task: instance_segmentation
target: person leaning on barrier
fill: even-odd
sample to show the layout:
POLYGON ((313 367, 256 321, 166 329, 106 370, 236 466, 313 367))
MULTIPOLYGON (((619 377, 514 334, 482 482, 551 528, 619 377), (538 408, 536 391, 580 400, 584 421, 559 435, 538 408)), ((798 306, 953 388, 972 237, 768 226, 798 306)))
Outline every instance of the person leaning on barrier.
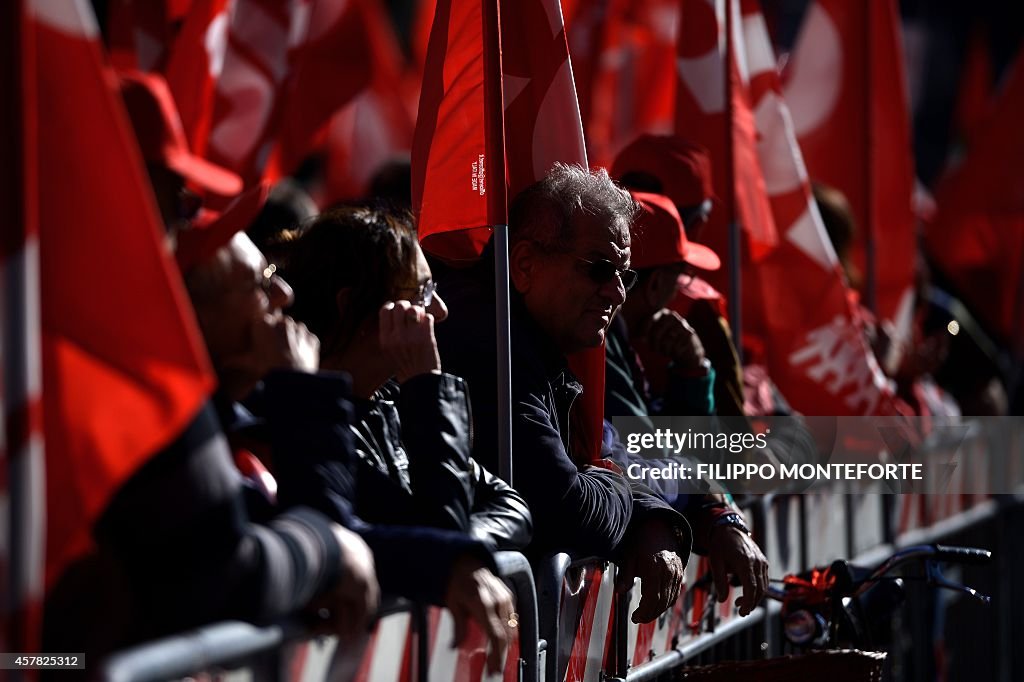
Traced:
POLYGON ((519 550, 527 545, 533 532, 530 512, 522 498, 504 482, 471 458, 470 400, 462 379, 442 371, 433 330, 448 316, 445 301, 435 293, 431 271, 418 244, 411 214, 348 206, 319 216, 292 242, 286 270, 295 286, 296 300, 290 311, 321 338, 321 367, 349 373, 352 378, 356 418, 351 427, 360 470, 354 511, 368 522, 400 524, 415 523, 465 532, 497 549, 519 550))
MULTIPOLYGON (((199 228, 179 236, 179 248, 192 255, 193 262, 178 257, 203 335, 222 384, 215 398, 222 424, 235 443, 260 450, 277 482, 276 492, 266 491, 266 505, 272 509, 311 508, 357 533, 371 548, 380 588, 389 593, 448 606, 461 633, 468 619, 477 620, 492 644, 488 662, 491 670, 500 665, 509 636, 506 623, 515 609, 510 591, 494 576, 493 544, 467 535, 461 528, 425 528, 426 510, 403 519, 404 526, 368 523, 352 508, 368 478, 357 471, 351 427, 350 383, 347 376, 333 372, 319 372, 319 341, 314 334, 283 311, 294 301, 292 289, 243 232, 230 234, 249 220, 223 218, 205 231, 199 228)), ((509 534, 524 543, 529 534, 528 516, 509 534)), ((244 458, 248 453, 236 448, 236 454, 244 458)))
MULTIPOLYGON (((344 635, 363 629, 376 609, 378 589, 371 552, 358 536, 310 507, 295 507, 255 523, 245 505, 243 485, 212 406, 208 402, 177 438, 151 457, 115 493, 93 527, 94 549, 60 575, 44 603, 42 650, 83 652, 93 662, 120 648, 219 620, 242 619, 263 624, 300 611, 314 615, 322 606, 335 613, 334 630, 344 635)), ((175 136, 177 114, 165 85, 158 77, 138 76, 122 80, 121 90, 155 184, 160 184, 158 202, 169 237, 188 223, 173 204, 186 179, 211 191, 237 190, 242 182, 235 175, 191 155, 182 136, 175 136)))
MULTIPOLYGON (((513 202, 509 211, 512 357, 512 453, 515 483, 534 513, 535 537, 530 549, 534 556, 557 550, 611 558, 621 563, 620 586, 632 585, 634 575, 642 578, 642 597, 634 621, 651 621, 676 601, 691 543, 690 529, 685 519, 645 486, 633 485, 606 460, 592 464, 570 434, 578 427, 581 385, 567 368, 567 354, 601 345, 611 318, 624 300, 629 261, 629 225, 637 208, 627 193, 613 184, 605 171, 592 172, 557 163, 544 179, 523 191, 513 202)), ((495 394, 493 257, 486 251, 476 270, 452 274, 441 286, 450 304, 449 322, 436 330, 444 365, 464 377, 477 401, 495 394)), ((493 410, 474 412, 474 457, 489 467, 497 466, 497 417, 493 410)))
MULTIPOLYGON (((185 180, 205 186, 203 179, 216 181, 209 189, 224 195, 230 180, 242 186, 236 175, 190 156, 167 85, 157 75, 123 74, 121 86, 130 120, 140 143, 169 234, 218 377, 219 387, 203 424, 255 447, 284 422, 294 434, 313 415, 289 412, 293 384, 320 387, 315 423, 345 424, 350 415, 348 383, 339 377, 325 377, 317 385, 318 340, 281 310, 292 302, 292 290, 241 231, 252 223, 266 196, 260 187, 252 189, 221 215, 194 220, 199 207, 184 187, 185 180), (261 424, 238 400, 255 395, 271 402, 278 419, 261 424)), ((477 620, 495 644, 489 664, 494 666, 506 639, 504 618, 512 603, 507 590, 488 572, 478 569, 473 556, 491 557, 485 546, 452 531, 370 526, 348 511, 341 496, 328 506, 320 499, 274 506, 239 480, 238 464, 248 463, 245 452, 234 446, 235 464, 219 439, 219 452, 202 454, 216 460, 217 471, 208 471, 192 460, 185 460, 186 472, 179 474, 163 465, 130 490, 114 516, 126 523, 124 510, 152 503, 167 508, 172 501, 154 493, 151 475, 164 475, 179 482, 187 494, 186 475, 205 475, 207 484, 200 492, 222 501, 230 490, 231 508, 219 501, 221 515, 251 517, 280 526, 297 537, 283 549, 248 547, 245 559, 269 571, 263 593, 240 609, 218 615, 266 622, 304 605, 320 629, 346 635, 364 629, 376 608, 379 587, 410 598, 439 601, 447 591, 458 624, 464 626, 467 617, 477 620), (327 538, 341 545, 303 537, 295 517, 318 529, 317 521, 328 529, 327 538), (406 568, 413 561, 429 564, 410 578, 406 568), (329 560, 317 559, 317 552, 327 552, 329 560), (323 583, 338 585, 331 591, 323 590, 323 583), (434 562, 422 562, 423 555, 437 558, 434 562), (219 476, 229 476, 230 484, 219 482, 219 476), (340 552, 341 567, 332 570, 340 552)), ((177 546, 201 559, 205 550, 217 559, 225 549, 205 539, 210 535, 229 537, 216 518, 196 514, 203 524, 195 536, 198 544, 177 546)), ((153 612, 186 614, 173 632, 204 618, 207 610, 181 598, 153 612)), ((351 441, 343 431, 306 444, 351 452, 351 441)), ((241 585, 209 583, 222 599, 249 588, 252 581, 240 574, 241 585)), ((339 471, 337 489, 352 498, 353 476, 339 471)), ((177 560, 165 562, 172 567, 190 564, 177 560)), ((256 537, 266 545, 266 531, 256 537)), ((286 498, 291 487, 282 486, 286 498)), ((174 529, 174 516, 166 524, 174 529)))

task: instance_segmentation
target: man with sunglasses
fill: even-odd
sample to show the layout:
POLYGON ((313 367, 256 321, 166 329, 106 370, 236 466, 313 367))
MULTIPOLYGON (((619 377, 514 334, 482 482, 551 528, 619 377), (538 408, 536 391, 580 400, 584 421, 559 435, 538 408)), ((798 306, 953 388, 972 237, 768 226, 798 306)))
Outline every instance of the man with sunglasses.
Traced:
MULTIPOLYGON (((593 463, 575 438, 586 426, 581 419, 582 386, 568 368, 567 355, 602 345, 610 323, 638 276, 630 267, 630 225, 638 209, 630 195, 612 182, 606 172, 556 164, 546 177, 520 193, 509 207, 509 252, 512 377, 512 450, 514 483, 534 514, 534 539, 527 551, 535 555, 561 551, 612 558, 621 564, 620 587, 630 587, 637 576, 642 582, 640 605, 632 615, 634 622, 650 622, 671 605, 678 596, 691 543, 688 521, 648 488, 631 482, 607 458, 593 463)), ((497 393, 491 349, 496 347, 494 328, 493 258, 487 249, 475 269, 468 272, 451 271, 440 286, 449 304, 449 321, 436 329, 443 365, 466 379, 477 405, 497 393)), ((497 416, 493 410, 474 409, 474 458, 490 469, 497 470, 497 416)))

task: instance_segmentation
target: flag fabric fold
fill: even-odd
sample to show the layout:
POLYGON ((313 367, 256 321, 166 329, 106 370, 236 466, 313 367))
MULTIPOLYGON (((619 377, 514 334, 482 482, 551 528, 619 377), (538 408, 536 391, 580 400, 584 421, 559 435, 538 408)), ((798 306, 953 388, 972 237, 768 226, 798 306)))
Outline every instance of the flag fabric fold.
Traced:
POLYGON ((589 22, 590 36, 579 35, 588 26, 586 17, 582 17, 580 29, 570 25, 570 36, 582 52, 593 61, 587 66, 592 72, 592 87, 588 91, 589 101, 585 108, 589 114, 585 121, 589 157, 595 165, 609 167, 617 152, 642 133, 663 134, 671 132, 674 123, 676 78, 675 59, 680 8, 679 0, 610 0, 599 22, 589 22), (596 54, 586 55, 586 45, 599 44, 596 54))
POLYGON ((857 269, 868 276, 866 246, 869 234, 874 240, 874 281, 864 283, 875 294, 874 309, 880 318, 893 322, 900 337, 907 336, 912 310, 916 236, 912 201, 915 183, 907 91, 897 3, 892 0, 867 0, 858 3, 841 0, 818 0, 809 6, 796 46, 786 65, 784 93, 810 177, 842 191, 851 205, 859 230, 850 254, 857 269))
MULTIPOLYGON (((678 77, 675 126, 676 135, 700 142, 707 147, 715 161, 713 172, 716 193, 725 203, 716 206, 705 234, 708 245, 721 254, 728 253, 728 224, 738 222, 746 237, 750 257, 758 261, 778 243, 778 236, 758 158, 758 134, 749 93, 750 59, 760 60, 758 68, 768 68, 763 62, 767 54, 770 58, 770 46, 753 44, 751 48, 763 48, 748 54, 738 0, 683 0, 678 35, 677 70, 678 77)), ((720 291, 726 289, 725 279, 710 278, 720 291)))
POLYGON ((449 262, 467 264, 476 259, 489 239, 492 225, 506 224, 504 138, 501 122, 501 73, 492 66, 499 63, 497 40, 485 41, 485 23, 495 27, 497 19, 497 1, 439 0, 429 38, 418 114, 412 149, 412 205, 417 217, 419 239, 426 250, 449 262))
MULTIPOLYGON (((855 310, 848 299, 846 285, 810 191, 809 182, 785 102, 764 19, 756 0, 719 2, 684 0, 680 42, 680 72, 677 133, 709 147, 718 163, 714 173, 716 195, 724 200, 727 217, 740 221, 744 238, 742 263, 744 336, 754 337, 765 350, 765 360, 772 377, 794 408, 808 414, 895 414, 895 407, 888 384, 863 336, 855 310), (748 224, 749 219, 769 221, 769 227, 748 224), (698 44, 682 45, 689 38, 698 44)), ((725 228, 720 221, 705 232, 719 231, 719 244, 725 228)))
POLYGON ((46 578, 50 585, 65 565, 90 547, 91 526, 121 483, 187 425, 211 391, 215 382, 179 276, 165 246, 153 196, 125 113, 116 93, 116 79, 103 63, 95 20, 85 0, 29 1, 37 63, 39 260, 42 286, 40 301, 46 465, 46 578))
POLYGON ((957 288, 957 292, 973 308, 989 330, 1012 348, 1018 357, 1024 357, 1024 254, 1024 171, 1019 161, 1024 153, 1024 134, 1020 126, 1024 111, 1024 55, 1022 51, 1009 71, 984 123, 977 126, 962 161, 948 171, 937 186, 935 196, 938 207, 934 221, 925 229, 925 247, 930 257, 957 288))
POLYGON ((38 213, 36 72, 34 54, 34 34, 25 2, 5 2, 0 9, 0 89, 10 98, 0 110, 0 157, 6 160, 0 172, 0 196, 8 221, 0 232, 0 470, 0 509, 4 510, 0 535, 7 540, 0 545, 0 571, 4 612, 0 620, 0 647, 4 651, 39 651, 40 643, 43 585, 45 498, 41 345, 39 317, 39 228, 38 213))

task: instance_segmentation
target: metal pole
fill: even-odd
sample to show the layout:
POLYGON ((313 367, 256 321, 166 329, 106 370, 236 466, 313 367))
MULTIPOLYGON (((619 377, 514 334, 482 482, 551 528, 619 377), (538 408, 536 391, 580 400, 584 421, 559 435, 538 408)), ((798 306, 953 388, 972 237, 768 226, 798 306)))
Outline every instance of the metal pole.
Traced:
POLYGON ((863 98, 864 114, 865 145, 864 182, 864 219, 865 240, 864 244, 866 277, 864 292, 865 305, 873 314, 878 315, 877 292, 876 223, 872 205, 874 194, 872 190, 873 170, 873 161, 875 156, 873 130, 873 105, 871 69, 873 65, 874 53, 871 42, 871 29, 873 13, 878 11, 878 3, 870 1, 865 4, 863 40, 863 53, 867 62, 864 72, 864 94, 863 98))
POLYGON ((1022 383, 1024 383, 1024 268, 1021 268, 1016 287, 1016 294, 1014 304, 1014 316, 1017 323, 1016 332, 1010 345, 1010 368, 1008 374, 1008 385, 1007 389, 1010 407, 1010 414, 1019 414, 1018 410, 1022 403, 1022 383))
POLYGON ((508 249, 508 225, 496 225, 494 231, 495 285, 497 357, 497 379, 499 476, 509 484, 513 485, 511 414, 511 384, 508 249))
POLYGON ((740 227, 738 221, 732 220, 729 226, 729 269, 730 291, 728 303, 728 310, 730 318, 730 326, 737 353, 741 364, 743 360, 742 341, 741 337, 742 329, 742 315, 741 294, 742 280, 740 251, 741 247, 741 240, 740 227))
POLYGON ((488 177, 487 206, 488 222, 493 221, 496 332, 498 431, 498 475, 511 486, 513 482, 511 428, 511 390, 507 202, 505 168, 504 113, 502 79, 500 9, 498 0, 485 0, 482 4, 485 79, 484 122, 486 134, 485 152, 489 169, 488 177))
POLYGON ((732 66, 735 55, 733 41, 734 22, 736 18, 733 10, 739 11, 738 4, 731 0, 727 0, 725 8, 726 38, 726 56, 724 74, 727 116, 726 143, 726 154, 728 195, 733 218, 729 225, 728 247, 729 279, 729 304, 730 326, 740 362, 743 363, 742 348, 741 290, 742 284, 740 249, 741 245, 741 228, 736 217, 735 174, 735 166, 733 136, 734 114, 732 103, 732 66))

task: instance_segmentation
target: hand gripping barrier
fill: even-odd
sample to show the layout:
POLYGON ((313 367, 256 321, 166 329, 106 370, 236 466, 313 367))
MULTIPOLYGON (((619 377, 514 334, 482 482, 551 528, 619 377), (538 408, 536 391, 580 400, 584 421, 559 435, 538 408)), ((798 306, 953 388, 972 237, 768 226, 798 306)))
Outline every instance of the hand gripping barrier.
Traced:
MULTIPOLYGON (((309 682, 328 679, 367 682, 414 682, 428 680, 484 680, 482 636, 474 627, 461 648, 451 654, 451 617, 446 610, 393 599, 383 605, 372 633, 341 650, 335 637, 309 638, 308 631, 294 619, 262 628, 245 622, 222 622, 117 652, 104 661, 97 677, 106 682, 145 682, 193 677, 200 673, 242 669, 258 680, 282 680, 309 682), (460 667, 468 667, 475 672, 468 677, 460 667)), ((510 646, 504 675, 489 679, 539 681, 537 604, 531 567, 523 554, 499 551, 495 556, 498 571, 514 591, 519 622, 517 629, 520 638, 510 646)))

